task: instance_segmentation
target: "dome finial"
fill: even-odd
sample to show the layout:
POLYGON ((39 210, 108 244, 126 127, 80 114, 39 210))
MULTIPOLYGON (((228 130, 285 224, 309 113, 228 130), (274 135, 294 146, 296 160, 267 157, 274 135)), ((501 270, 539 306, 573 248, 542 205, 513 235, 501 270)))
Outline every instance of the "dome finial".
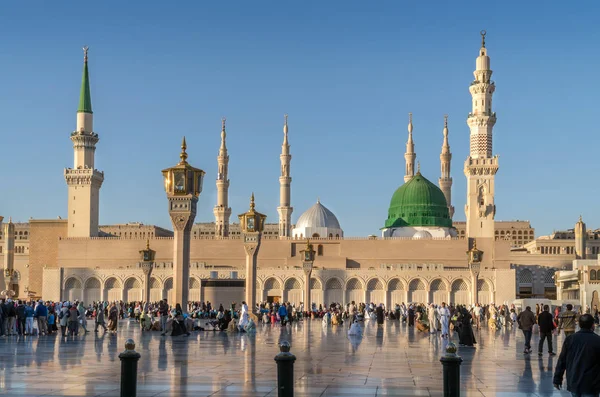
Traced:
POLYGON ((421 174, 420 171, 420 161, 417 161, 417 174, 421 175, 419 174, 421 174))
POLYGON ((317 199, 317 203, 320 204, 320 198, 318 195, 317 199))
POLYGON ((188 156, 186 152, 187 146, 185 136, 184 136, 182 141, 181 148, 180 159, 181 159, 180 163, 186 163, 186 160, 188 156))
POLYGON ((481 30, 480 33, 482 39, 482 43, 481 47, 484 48, 485 48, 485 37, 487 33, 486 30, 481 30))

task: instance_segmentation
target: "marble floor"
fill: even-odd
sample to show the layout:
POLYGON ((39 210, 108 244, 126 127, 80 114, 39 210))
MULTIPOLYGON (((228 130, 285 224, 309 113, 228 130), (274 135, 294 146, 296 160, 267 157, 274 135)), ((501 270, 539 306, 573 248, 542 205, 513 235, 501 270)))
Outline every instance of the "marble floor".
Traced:
MULTIPOLYGON (((363 338, 348 338, 345 327, 322 328, 320 321, 305 321, 286 327, 259 326, 256 335, 197 332, 188 337, 161 337, 159 332, 141 333, 135 322, 123 320, 117 335, 88 333, 84 336, 63 339, 56 336, 0 339, 0 395, 22 396, 119 396, 120 366, 118 355, 123 350, 126 339, 133 338, 141 355, 138 373, 138 396, 276 396, 276 368, 274 357, 278 352, 278 342, 288 340, 297 359, 295 368, 295 396, 442 396, 441 365, 439 361, 446 343, 441 338, 420 333, 397 322, 387 322, 382 329, 368 323, 363 338)), ((523 356, 523 338, 520 331, 490 331, 486 330, 476 331, 477 348, 459 348, 459 354, 464 361, 461 367, 461 396, 565 396, 570 394, 553 390, 552 377, 557 357, 523 356)), ((563 340, 561 336, 554 338, 555 345, 563 340)), ((538 336, 534 335, 532 345, 538 341, 538 336)))

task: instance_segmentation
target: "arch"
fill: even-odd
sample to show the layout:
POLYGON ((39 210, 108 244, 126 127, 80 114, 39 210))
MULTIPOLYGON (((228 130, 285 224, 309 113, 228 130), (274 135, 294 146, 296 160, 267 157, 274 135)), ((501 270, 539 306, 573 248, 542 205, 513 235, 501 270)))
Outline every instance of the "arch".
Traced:
POLYGON ((325 306, 329 306, 332 303, 342 303, 344 297, 343 292, 342 281, 336 277, 332 277, 326 281, 324 295, 325 295, 324 300, 325 306))
POLYGON ((87 279, 85 283, 85 289, 94 288, 100 289, 101 288, 101 284, 100 280, 96 277, 91 277, 87 279))
POLYGON ((322 282, 318 279, 313 277, 313 278, 310 279, 310 288, 311 290, 318 289, 322 289, 322 282))
POLYGON ((430 297, 429 302, 431 303, 440 304, 448 300, 448 294, 446 284, 441 278, 437 278, 430 282, 430 290, 429 295, 430 297))
POLYGON ((367 291, 366 302, 372 302, 377 304, 382 303, 386 304, 386 293, 383 282, 378 278, 371 278, 367 283, 367 291))
POLYGON ((477 280, 477 303, 485 305, 492 303, 492 290, 489 281, 481 278, 477 280))
POLYGON ((349 290, 359 290, 363 289, 363 285, 361 281, 358 278, 354 277, 352 278, 350 278, 346 283, 346 289, 349 290))
POLYGON ((313 233, 312 236, 312 238, 320 238, 320 235, 317 233, 313 233))
POLYGON ((469 286, 465 280, 460 278, 453 281, 451 286, 450 301, 456 305, 460 304, 461 305, 466 305, 470 303, 470 299, 469 286))
POLYGON ((285 281, 284 286, 285 291, 284 292, 284 300, 298 305, 303 301, 302 297, 303 293, 302 289, 302 285, 298 279, 294 277, 290 277, 285 281))
POLYGON ((532 272, 528 269, 522 269, 519 274, 519 284, 532 284, 533 282, 533 276, 532 272))
POLYGON ((193 302, 198 302, 202 299, 200 299, 201 295, 201 283, 199 279, 195 277, 190 277, 189 280, 188 284, 189 288, 189 300, 193 302))
POLYGON ((285 289, 287 290, 298 289, 302 289, 302 286, 300 282, 297 278, 293 277, 289 278, 285 281, 285 289))
POLYGON ((115 277, 110 277, 105 280, 104 284, 103 295, 104 300, 109 302, 118 301, 122 300, 123 296, 123 290, 121 282, 115 277))
POLYGON ((545 272, 544 277, 544 283, 546 284, 550 284, 554 285, 554 279, 555 269, 549 269, 545 272))
POLYGON ((163 285, 163 298, 166 298, 169 305, 173 305, 173 306, 177 303, 182 303, 180 302, 174 302, 173 299, 174 299, 173 294, 173 279, 174 278, 170 277, 166 279, 165 278, 163 285))
POLYGON ((150 294, 150 301, 152 302, 156 302, 160 301, 163 297, 162 286, 162 284, 159 279, 155 277, 151 277, 149 282, 150 294))
POLYGON ((102 300, 102 294, 101 281, 97 277, 93 276, 85 280, 83 295, 84 295, 84 303, 89 304, 102 300))
POLYGON ((396 304, 400 304, 406 301, 406 286, 403 280, 399 278, 394 278, 388 281, 388 288, 390 300, 389 301, 392 306, 391 307, 395 306, 396 304))
POLYGON ((82 300, 82 283, 80 279, 76 277, 72 276, 65 280, 64 287, 64 298, 72 302, 76 300, 82 300))
POLYGON ((591 270, 590 273, 590 280, 597 280, 597 271, 595 270, 591 270))
POLYGON ((274 277, 272 277, 265 280, 264 285, 264 289, 267 290, 280 290, 281 288, 281 284, 279 280, 274 277))
POLYGON ((124 284, 123 299, 126 302, 137 302, 143 300, 142 295, 143 291, 142 290, 142 282, 138 278, 134 277, 130 277, 126 279, 124 284))
POLYGON ((408 302, 427 303, 428 299, 428 295, 425 284, 421 279, 415 278, 409 282, 408 287, 407 298, 408 302))

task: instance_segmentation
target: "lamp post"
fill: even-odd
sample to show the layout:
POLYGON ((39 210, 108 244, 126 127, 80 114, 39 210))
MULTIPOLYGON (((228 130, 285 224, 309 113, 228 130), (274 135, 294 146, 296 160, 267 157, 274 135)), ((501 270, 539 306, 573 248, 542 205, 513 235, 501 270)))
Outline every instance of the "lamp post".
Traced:
POLYGON ((198 198, 202 190, 203 180, 205 174, 203 170, 193 167, 187 162, 186 141, 184 136, 181 147, 180 161, 177 165, 163 170, 164 184, 167 195, 170 215, 174 230, 173 275, 173 297, 174 303, 180 303, 184 312, 187 312, 189 288, 190 244, 190 233, 196 214, 198 198))
POLYGON ((259 251, 264 224, 266 219, 266 215, 256 212, 255 207, 254 195, 252 192, 249 211, 243 214, 238 215, 243 236, 243 240, 246 257, 245 299, 251 313, 253 313, 256 305, 257 256, 259 251))
POLYGON ((5 285, 5 289, 0 293, 7 298, 11 298, 17 294, 13 290, 14 259, 15 235, 15 226, 10 217, 9 221, 3 225, 3 232, 5 241, 4 264, 4 273, 3 271, 5 285))
POLYGON ((141 255, 142 260, 141 264, 142 270, 144 274, 144 293, 143 298, 145 304, 148 304, 150 300, 150 278, 152 271, 154 262, 155 254, 155 250, 150 249, 149 238, 146 245, 146 249, 139 251, 141 255))
POLYGON ((483 253, 483 251, 478 250, 476 245, 476 241, 477 240, 473 239, 473 245, 471 249, 467 251, 469 268, 470 268, 472 283, 472 294, 474 303, 477 304, 478 302, 478 279, 483 253))
POLYGON ((312 270, 315 257, 315 252, 312 245, 308 238, 306 244, 306 249, 301 251, 300 252, 302 256, 303 270, 305 276, 304 287, 304 293, 305 311, 312 312, 312 304, 310 283, 312 270))

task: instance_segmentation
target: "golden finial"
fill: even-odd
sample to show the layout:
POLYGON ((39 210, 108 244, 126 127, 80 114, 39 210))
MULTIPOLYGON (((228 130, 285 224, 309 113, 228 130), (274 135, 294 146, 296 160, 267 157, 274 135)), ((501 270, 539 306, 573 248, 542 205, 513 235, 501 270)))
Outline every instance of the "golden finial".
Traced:
POLYGON ((146 250, 150 250, 150 246, 149 239, 147 239, 146 250))
POLYGON ((84 54, 84 62, 87 63, 88 59, 88 52, 89 48, 88 46, 84 46, 83 48, 84 54))
POLYGON ((473 239, 473 246, 472 250, 477 250, 476 241, 476 239, 473 239))
POLYGON ((446 113, 444 116, 444 128, 447 128, 448 126, 448 116, 446 113))
POLYGON ((420 161, 417 161, 417 174, 420 174, 420 161))
POLYGON ((320 202, 320 198, 318 195, 317 200, 318 205, 320 202))
POLYGON ((309 251, 310 251, 312 247, 310 243, 310 239, 308 237, 306 241, 307 243, 306 247, 308 252, 309 251))
POLYGON ((485 37, 487 33, 486 30, 481 30, 480 32, 482 39, 482 48, 485 48, 485 37))
POLYGON ((181 146, 181 150, 182 150, 180 154, 181 163, 186 163, 186 160, 188 156, 186 152, 187 146, 185 137, 184 135, 181 146))
POLYGON ((222 131, 225 131, 226 127, 226 118, 224 117, 222 117, 222 131))
POLYGON ((252 192, 250 204, 250 209, 252 212, 255 208, 255 200, 254 193, 252 192))

